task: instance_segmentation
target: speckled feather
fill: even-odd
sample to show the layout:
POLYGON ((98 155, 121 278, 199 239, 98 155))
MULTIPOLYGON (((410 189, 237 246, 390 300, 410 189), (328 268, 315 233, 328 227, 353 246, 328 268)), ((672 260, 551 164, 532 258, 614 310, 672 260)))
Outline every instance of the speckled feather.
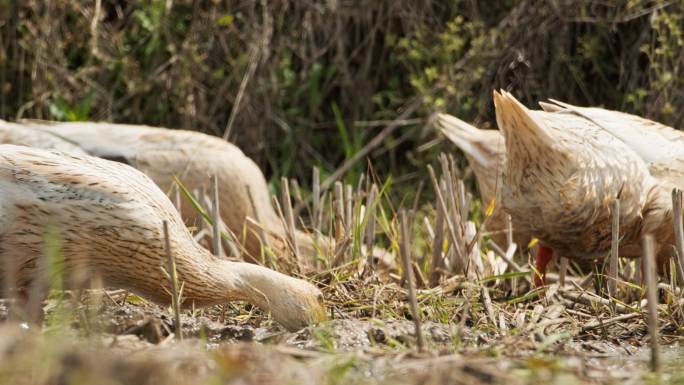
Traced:
POLYGON ((528 110, 509 93, 494 93, 498 125, 505 137, 506 145, 503 184, 503 206, 521 225, 562 256, 584 259, 604 257, 610 247, 610 206, 618 194, 621 200, 620 220, 622 240, 620 253, 624 256, 640 256, 640 241, 643 234, 655 231, 667 217, 667 208, 663 206, 662 193, 646 164, 635 151, 622 141, 584 117, 573 115, 528 110))
POLYGON ((12 123, 0 119, 0 143, 7 144, 11 144, 48 149, 52 149, 83 155, 88 154, 80 146, 49 133, 45 133, 37 130, 31 129, 22 124, 12 123))
MULTIPOLYGON (((271 236, 270 240, 279 255, 284 252, 286 232, 272 205, 266 181, 259 167, 237 147, 219 138, 196 132, 181 130, 172 130, 147 126, 84 122, 62 123, 35 121, 25 121, 28 127, 58 136, 79 145, 91 155, 127 162, 145 173, 166 192, 171 186, 176 175, 189 190, 205 188, 209 192, 209 180, 212 175, 217 175, 219 186, 221 215, 225 224, 238 236, 245 235, 244 246, 248 253, 258 261, 261 247, 257 229, 246 222, 248 216, 259 221, 271 236), (247 191, 248 185, 258 216, 254 212, 247 191)), ((297 243, 304 257, 301 262, 305 265, 315 256, 316 252, 312 236, 297 230, 297 243)), ((191 223, 197 223, 196 211, 188 206, 182 209, 183 217, 191 223)), ((330 240, 320 236, 319 248, 326 251, 335 250, 330 240)))
POLYGON ((0 279, 15 280, 2 285, 27 289, 34 279, 44 273, 41 269, 45 235, 49 229, 54 229, 61 240, 65 271, 71 282, 74 277, 99 275, 107 286, 127 288, 155 302, 166 303, 170 300, 167 280, 159 267, 166 265, 162 225, 163 220, 168 221, 172 249, 176 258, 179 281, 184 283, 183 296, 185 305, 210 305, 237 299, 247 300, 263 308, 271 310, 275 318, 289 328, 296 328, 321 317, 320 291, 308 283, 256 265, 219 260, 195 242, 168 198, 146 175, 126 165, 88 156, 54 152, 13 145, 0 145, 0 262, 0 279))

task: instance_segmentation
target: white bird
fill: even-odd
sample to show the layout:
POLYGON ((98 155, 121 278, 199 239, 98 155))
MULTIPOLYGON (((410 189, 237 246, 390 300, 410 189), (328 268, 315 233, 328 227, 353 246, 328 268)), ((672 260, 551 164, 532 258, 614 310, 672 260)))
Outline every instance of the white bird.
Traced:
POLYGON ((89 156, 63 153, 12 145, 0 145, 0 263, 0 280, 3 288, 11 286, 24 291, 45 274, 46 264, 42 257, 45 246, 46 233, 55 232, 61 242, 61 253, 67 278, 84 273, 88 276, 99 275, 107 286, 125 288, 155 302, 168 303, 171 297, 168 281, 159 267, 167 266, 162 223, 168 221, 171 249, 175 256, 179 281, 183 284, 182 300, 184 306, 206 306, 236 300, 245 300, 271 313, 275 320, 291 331, 326 318, 321 292, 310 283, 253 264, 227 261, 215 257, 194 241, 175 208, 165 194, 144 174, 126 165, 89 156))
POLYGON ((52 149, 76 154, 85 155, 88 154, 78 145, 56 136, 55 135, 30 128, 23 124, 13 123, 2 120, 0 120, 0 144, 12 144, 47 149, 52 149))
MULTIPOLYGON (((260 261, 262 247, 259 228, 247 221, 247 216, 258 221, 278 256, 286 251, 287 230, 273 207, 265 178, 259 167, 236 146, 216 137, 197 132, 182 130, 173 130, 148 126, 105 123, 79 122, 64 123, 36 121, 22 121, 26 128, 53 135, 67 142, 76 144, 91 155, 126 163, 138 169, 147 175, 164 191, 169 191, 174 182, 174 177, 178 177, 189 191, 204 189, 208 191, 210 177, 216 175, 219 186, 219 205, 223 222, 240 238, 249 260, 260 261)), ((319 237, 317 245, 309 234, 296 230, 295 237, 301 255, 297 256, 304 267, 320 252, 335 250, 332 241, 325 237, 319 237)), ((197 212, 188 206, 181 209, 183 217, 189 221, 197 221, 197 212)))
POLYGON ((611 205, 616 198, 620 198, 620 224, 621 234, 620 255, 629 257, 641 256, 641 237, 646 234, 653 233, 661 245, 670 241, 672 232, 672 220, 669 193, 651 173, 647 159, 657 162, 657 155, 642 146, 635 146, 633 137, 629 137, 615 127, 596 124, 592 119, 576 114, 528 110, 507 92, 494 92, 497 123, 504 135, 506 145, 502 197, 504 208, 522 228, 539 238, 540 245, 536 259, 537 270, 542 273, 554 252, 565 257, 579 259, 604 258, 611 244, 611 205))

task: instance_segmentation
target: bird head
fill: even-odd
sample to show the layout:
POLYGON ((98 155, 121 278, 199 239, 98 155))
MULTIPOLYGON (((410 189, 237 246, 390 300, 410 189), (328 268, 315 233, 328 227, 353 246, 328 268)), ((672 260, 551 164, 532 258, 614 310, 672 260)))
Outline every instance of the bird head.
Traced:
POLYGON ((275 320, 286 328, 291 331, 295 331, 312 324, 324 321, 327 319, 326 309, 322 292, 316 287, 308 282, 287 276, 283 276, 278 284, 268 295, 268 302, 264 307, 268 308, 275 320))

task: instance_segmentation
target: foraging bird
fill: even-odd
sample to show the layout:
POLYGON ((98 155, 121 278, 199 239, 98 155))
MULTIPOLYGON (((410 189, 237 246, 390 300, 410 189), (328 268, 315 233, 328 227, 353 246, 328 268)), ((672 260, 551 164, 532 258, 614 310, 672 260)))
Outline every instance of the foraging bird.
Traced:
POLYGON ((684 181, 684 136, 683 132, 657 122, 634 115, 595 107, 579 107, 566 103, 551 99, 551 103, 539 102, 544 111, 560 114, 568 114, 582 117, 590 121, 619 139, 635 151, 640 158, 646 163, 652 175, 664 183, 671 184, 675 187, 681 186, 684 181))
POLYGON ((631 139, 646 139, 649 144, 665 145, 669 151, 680 148, 684 145, 684 132, 654 121, 632 114, 595 107, 579 107, 558 100, 550 99, 549 102, 538 102, 544 111, 574 114, 583 117, 604 128, 617 137, 623 139, 628 145, 632 145, 642 158, 647 159, 656 155, 662 158, 666 158, 660 150, 654 152, 642 143, 637 143, 631 139))
POLYGON ((535 263, 540 276, 536 276, 535 283, 541 286, 546 266, 554 253, 570 258, 582 260, 605 257, 611 246, 611 206, 616 197, 621 200, 619 216, 621 233, 620 254, 626 257, 637 257, 641 255, 641 237, 650 233, 657 235, 661 245, 671 238, 672 228, 671 207, 669 203, 669 193, 652 174, 643 156, 616 133, 580 115, 529 110, 508 93, 494 91, 497 123, 505 138, 506 152, 502 184, 502 204, 518 226, 536 236, 540 240, 535 263))
POLYGON ((8 122, 0 119, 0 144, 12 144, 47 149, 52 149, 82 155, 88 154, 78 145, 51 134, 29 128, 22 124, 8 122))
MULTIPOLYGON (((501 179, 505 154, 505 147, 504 138, 498 130, 485 130, 479 129, 453 116, 446 114, 438 114, 438 125, 442 133, 451 141, 462 150, 472 169, 477 181, 484 208, 494 201, 494 210, 486 226, 497 244, 502 246, 506 244, 506 215, 500 204, 500 195, 501 179)), ((514 242, 521 247, 526 247, 531 239, 530 234, 521 231, 514 225, 514 242)))
MULTIPOLYGON (((221 218, 230 230, 240 238, 244 249, 254 262, 260 260, 262 245, 258 226, 247 221, 247 217, 257 220, 277 255, 281 255, 287 248, 287 231, 272 205, 265 177, 256 164, 234 145, 216 137, 193 131, 175 130, 145 126, 104 123, 78 122, 63 123, 35 121, 24 121, 25 127, 53 135, 78 146, 91 155, 128 164, 147 174, 163 191, 170 191, 176 176, 189 191, 208 189, 211 175, 216 175, 219 187, 219 203, 221 218)), ((311 235, 295 229, 295 238, 301 255, 297 257, 305 267, 321 251, 335 250, 329 238, 321 237, 315 242, 311 235)), ((185 220, 194 221, 198 219, 197 212, 188 206, 180 210, 185 220)))
POLYGON ((178 280, 182 285, 183 306, 206 306, 234 300, 245 300, 272 313, 275 320, 290 330, 295 330, 309 323, 326 319, 321 292, 310 283, 249 263, 230 262, 215 257, 195 242, 170 200, 146 175, 129 166, 93 157, 12 145, 0 145, 0 280, 3 288, 15 287, 21 290, 38 287, 48 268, 43 255, 47 233, 56 233, 60 241, 64 272, 68 281, 80 276, 100 275, 106 285, 125 288, 157 303, 170 303, 169 284, 160 266, 166 266, 163 226, 163 220, 168 221, 171 251, 175 256, 178 280))

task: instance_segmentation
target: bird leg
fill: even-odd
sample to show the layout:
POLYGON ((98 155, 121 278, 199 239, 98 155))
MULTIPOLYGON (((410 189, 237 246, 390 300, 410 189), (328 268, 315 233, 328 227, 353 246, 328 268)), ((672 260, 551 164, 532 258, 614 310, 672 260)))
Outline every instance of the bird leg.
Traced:
POLYGON ((538 245, 535 260, 535 269, 536 271, 534 275, 534 287, 544 286, 545 282, 545 278, 546 268, 548 264, 551 260, 553 256, 553 250, 549 248, 542 245, 538 245))

